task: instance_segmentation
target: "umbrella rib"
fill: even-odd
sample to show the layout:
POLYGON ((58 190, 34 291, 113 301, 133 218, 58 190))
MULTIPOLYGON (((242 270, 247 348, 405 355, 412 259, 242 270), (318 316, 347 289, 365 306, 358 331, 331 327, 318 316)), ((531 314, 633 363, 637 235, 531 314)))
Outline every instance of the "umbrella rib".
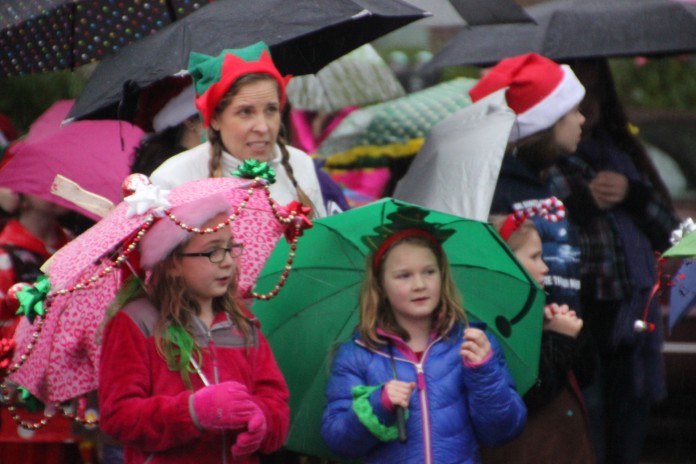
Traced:
MULTIPOLYGON (((302 316, 306 312, 325 302, 327 300, 334 297, 338 294, 345 292, 351 291, 356 285, 360 285, 362 282, 356 282, 348 286, 336 287, 338 291, 331 292, 330 294, 324 295, 319 299, 304 307, 300 310, 290 316, 290 318, 297 318, 302 316)), ((271 337, 277 332, 275 331, 282 329, 284 325, 279 325, 276 329, 266 332, 266 336, 271 337)))

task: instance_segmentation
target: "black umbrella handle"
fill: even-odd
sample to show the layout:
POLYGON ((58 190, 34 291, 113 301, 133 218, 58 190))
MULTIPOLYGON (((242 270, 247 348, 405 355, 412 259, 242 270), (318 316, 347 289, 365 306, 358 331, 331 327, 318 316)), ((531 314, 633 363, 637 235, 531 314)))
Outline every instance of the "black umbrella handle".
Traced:
POLYGON ((395 410, 397 421, 396 419, 399 441, 402 443, 406 443, 407 439, 406 427, 405 420, 405 409, 400 406, 396 406, 395 410))
MULTIPOLYGON (((405 443, 407 440, 407 436, 405 418, 405 409, 400 406, 396 406, 395 410, 397 421, 398 438, 401 443, 405 443)), ((389 344, 390 358, 391 366, 394 380, 398 380, 397 376, 395 360, 394 361, 393 346, 391 342, 389 344)))

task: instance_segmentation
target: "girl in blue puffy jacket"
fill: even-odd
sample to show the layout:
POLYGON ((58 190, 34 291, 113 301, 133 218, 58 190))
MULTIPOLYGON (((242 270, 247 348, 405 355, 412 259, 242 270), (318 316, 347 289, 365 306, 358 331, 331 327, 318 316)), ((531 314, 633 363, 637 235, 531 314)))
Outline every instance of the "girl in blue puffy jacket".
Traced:
POLYGON ((425 463, 460 464, 479 463, 478 442, 490 445, 501 444, 515 437, 523 428, 526 418, 526 410, 505 364, 501 347, 491 334, 468 324, 441 242, 453 233, 421 221, 416 227, 406 226, 385 236, 367 237, 363 239, 374 251, 369 261, 360 302, 360 323, 352 340, 341 345, 336 354, 326 392, 328 402, 323 415, 321 433, 329 448, 339 456, 371 463, 425 463), (403 418, 403 428, 399 430, 399 415, 403 418))

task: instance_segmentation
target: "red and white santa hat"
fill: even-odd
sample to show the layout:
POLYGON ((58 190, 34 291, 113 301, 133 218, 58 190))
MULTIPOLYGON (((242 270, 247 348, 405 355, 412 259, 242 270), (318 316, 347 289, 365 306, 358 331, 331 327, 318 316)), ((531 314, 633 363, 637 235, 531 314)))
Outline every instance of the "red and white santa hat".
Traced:
POLYGON ((145 88, 140 92, 137 112, 134 123, 147 132, 160 132, 168 128, 177 126, 192 116, 197 115, 198 111, 195 105, 195 93, 191 76, 187 75, 175 75, 164 78, 145 88))
POLYGON ((509 140, 513 142, 527 137, 552 126, 583 99, 586 90, 568 65, 560 65, 549 59, 534 53, 529 53, 502 60, 487 72, 469 92, 471 99, 475 102, 503 88, 507 88, 506 95, 507 105, 517 114, 517 121, 511 132, 509 140))

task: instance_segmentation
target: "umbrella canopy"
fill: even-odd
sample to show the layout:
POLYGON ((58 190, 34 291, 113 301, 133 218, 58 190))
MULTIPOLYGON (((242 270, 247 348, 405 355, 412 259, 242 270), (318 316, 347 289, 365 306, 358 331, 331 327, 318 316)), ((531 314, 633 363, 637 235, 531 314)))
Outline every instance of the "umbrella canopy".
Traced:
MULTIPOLYGON (((164 193, 153 188, 151 194, 142 198, 151 200, 143 214, 129 215, 130 203, 122 201, 111 213, 58 251, 43 268, 50 282, 50 292, 45 304, 45 316, 31 324, 28 318, 24 318, 17 329, 17 349, 14 362, 19 362, 26 355, 26 359, 9 377, 44 402, 60 402, 81 396, 97 387, 100 348, 99 339, 107 309, 113 300, 127 273, 118 272, 120 267, 126 270, 137 270, 139 264, 131 258, 134 254, 128 250, 133 240, 151 219, 147 218, 161 203, 164 193), (119 261, 125 264, 116 266, 119 261)), ((240 260, 239 290, 246 297, 257 276, 276 243, 286 229, 273 210, 278 208, 284 216, 284 208, 275 204, 257 182, 235 178, 207 178, 178 186, 165 195, 171 206, 165 206, 168 210, 216 194, 223 194, 229 201, 233 211, 230 224, 236 241, 244 244, 244 252, 240 260)), ((159 220, 170 221, 169 216, 159 220)))
POLYGON ((696 51, 696 3, 676 0, 551 0, 527 8, 527 12, 539 24, 501 24, 476 27, 463 30, 444 46, 423 69, 428 70, 453 65, 492 65, 504 58, 530 52, 534 52, 558 61, 573 59, 683 53, 696 51))
MULTIPOLYGON (((312 245, 298 248, 291 270, 283 288, 274 300, 256 302, 252 310, 260 321, 290 388, 291 426, 286 446, 292 450, 322 456, 331 456, 320 438, 320 423, 325 401, 324 388, 330 369, 332 349, 350 337, 358 322, 359 293, 364 278, 366 261, 369 251, 360 238, 373 234, 376 226, 389 222, 387 215, 413 205, 388 198, 340 214, 316 220, 301 240, 312 245)), ((528 275, 502 240, 489 224, 426 210, 426 220, 456 232, 443 244, 451 265, 455 282, 461 290, 468 316, 472 319, 485 321, 500 339, 511 371, 521 392, 525 392, 535 381, 538 367, 544 296, 543 291, 528 275)), ((283 272, 288 249, 284 244, 279 243, 260 275, 256 287, 257 291, 267 290, 283 272)))
POLYGON ((348 106, 363 106, 378 103, 405 96, 405 91, 392 70, 371 45, 366 44, 330 63, 314 75, 299 76, 292 79, 286 89, 288 100, 291 104, 293 109, 334 113, 348 106))
POLYGON ((317 154, 326 160, 325 167, 330 168, 375 167, 388 165, 391 159, 415 155, 421 147, 430 128, 443 119, 471 103, 468 91, 477 81, 473 79, 457 78, 425 89, 391 101, 358 109, 347 116, 317 149, 317 154))
POLYGON ((4 50, 0 57, 0 77, 58 70, 72 69, 97 60, 140 38, 144 37, 192 12, 203 3, 184 0, 123 0, 116 2, 112 0, 4 0, 0 5, 0 49, 4 50))
POLYGON ((60 101, 53 105, 32 125, 26 138, 8 148, 8 160, 0 170, 0 185, 16 192, 33 195, 76 211, 95 220, 101 218, 97 214, 50 192, 56 175, 61 175, 78 184, 84 189, 107 199, 114 204, 120 202, 122 181, 128 176, 135 150, 144 134, 141 129, 126 122, 109 120, 95 121, 85 121, 65 126, 59 125, 70 105, 70 101, 60 101))
POLYGON ((431 129, 422 148, 413 161, 404 177, 399 181, 394 192, 394 198, 458 216, 483 221, 487 221, 509 135, 516 117, 514 112, 507 106, 503 89, 449 116, 431 129))
POLYGON ((240 0, 226 0, 210 4, 181 20, 144 39, 133 44, 106 58, 98 65, 68 117, 81 120, 95 113, 102 113, 115 106, 122 98, 122 91, 127 87, 143 88, 157 80, 187 70, 190 51, 217 56, 223 49, 244 47, 262 40, 269 45, 276 66, 284 73, 299 75, 315 73, 330 62, 360 46, 429 14, 401 0, 256 0, 252 2, 240 0))
POLYGON ((452 5, 469 26, 473 26, 504 23, 522 23, 533 22, 533 20, 524 10, 524 9, 512 0, 449 0, 452 5))
POLYGON ((696 305, 696 260, 692 259, 686 259, 675 274, 671 281, 670 288, 668 325, 670 333, 676 324, 696 305))

